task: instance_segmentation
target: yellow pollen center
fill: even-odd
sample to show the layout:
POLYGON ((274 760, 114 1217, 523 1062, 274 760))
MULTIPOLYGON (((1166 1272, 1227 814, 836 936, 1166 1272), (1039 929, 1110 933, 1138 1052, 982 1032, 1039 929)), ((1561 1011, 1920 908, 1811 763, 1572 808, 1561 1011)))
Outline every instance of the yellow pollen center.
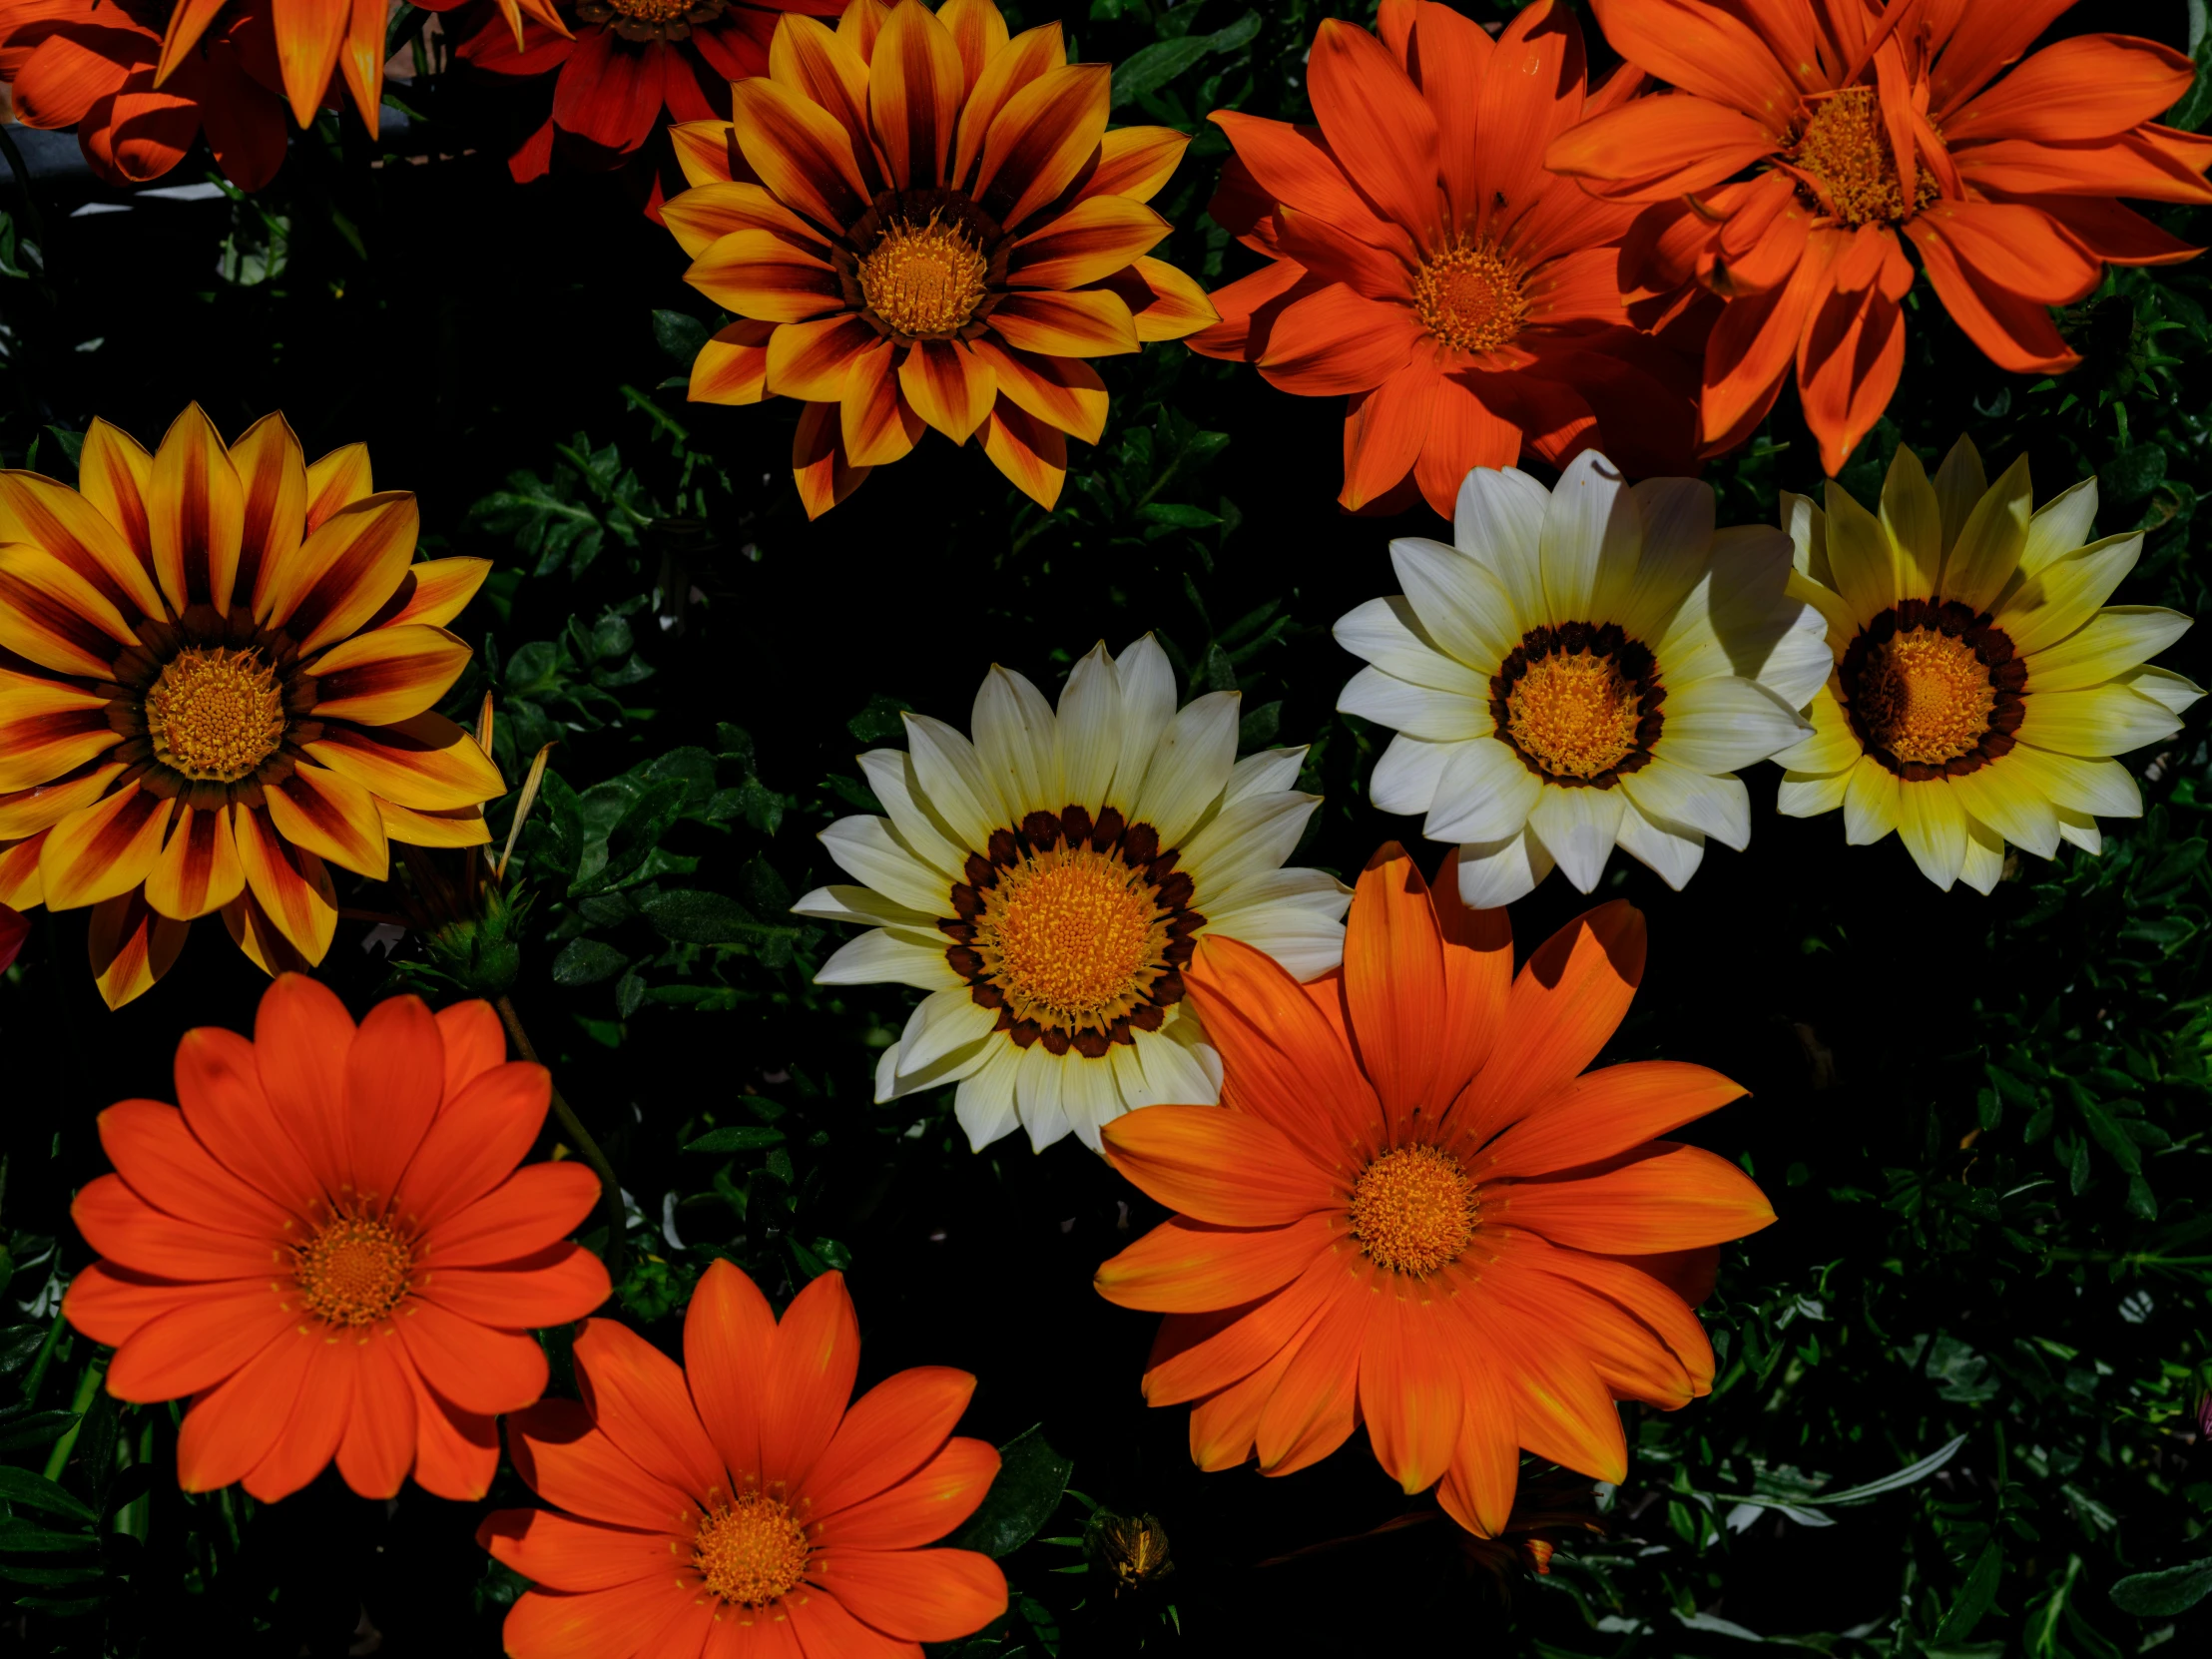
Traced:
POLYGON ((1461 244, 1426 261, 1414 277, 1414 305, 1419 321, 1435 339, 1471 354, 1487 351, 1514 339, 1526 321, 1529 308, 1517 271, 1489 246, 1461 244))
POLYGON ((1544 656, 1531 663, 1507 695, 1507 732, 1520 749, 1553 775, 1589 778, 1615 768, 1635 750, 1641 713, 1638 692, 1611 656, 1584 651, 1544 656))
POLYGON ((294 1273, 306 1310, 330 1323, 351 1327, 370 1325, 387 1317, 409 1290, 414 1261, 411 1247, 396 1231, 381 1221, 339 1216, 294 1250, 294 1273))
POLYGON ((810 1547, 806 1532, 785 1503, 760 1491, 749 1492, 703 1518, 696 1534, 693 1561, 710 1591, 724 1601, 759 1608, 785 1595, 800 1583, 809 1563, 810 1547))
POLYGON ((1064 1026, 1095 1025, 1120 1013, 1144 991, 1145 970, 1161 963, 1166 931, 1147 881, 1112 854, 1064 846, 1033 853, 1009 871, 989 894, 976 926, 975 947, 1022 1017, 1040 1018, 1064 1026))
POLYGON ((1416 1145, 1385 1152, 1367 1167, 1355 1183, 1351 1207, 1351 1232, 1369 1258, 1386 1269, 1418 1276, 1433 1273, 1456 1259, 1468 1246, 1477 1225, 1477 1191, 1456 1157, 1434 1146, 1416 1145))
POLYGON ((895 332, 912 337, 951 335, 966 325, 985 296, 988 263, 959 222, 945 223, 934 212, 924 225, 893 219, 872 251, 858 264, 857 278, 869 310, 895 332))
MULTIPOLYGON (((1799 171, 1819 181, 1828 194, 1828 205, 1839 224, 1852 228, 1868 222, 1895 223, 1908 217, 1895 155, 1874 88, 1857 87, 1837 92, 1819 101, 1794 148, 1786 153, 1786 160, 1799 171)), ((1918 169, 1914 208, 1929 206, 1939 194, 1930 170, 1918 169)))
POLYGON ((157 760, 189 779, 233 784, 249 776, 279 746, 285 730, 282 691, 270 664, 256 649, 188 647, 166 666, 145 698, 144 711, 148 737, 157 760))
POLYGON ((1853 712, 1871 740, 1904 762, 1939 766, 1974 749, 1987 731, 1997 695, 1987 668, 1966 642, 1934 629, 1901 630, 1886 643, 1872 648, 1853 688, 1853 712))

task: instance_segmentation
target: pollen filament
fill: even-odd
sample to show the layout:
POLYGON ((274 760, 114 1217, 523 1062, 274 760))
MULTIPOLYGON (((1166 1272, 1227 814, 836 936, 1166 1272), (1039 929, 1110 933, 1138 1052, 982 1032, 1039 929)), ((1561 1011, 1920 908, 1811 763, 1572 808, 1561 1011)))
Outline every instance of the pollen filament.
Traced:
POLYGON ((1477 1224, 1476 1188, 1457 1158, 1433 1145, 1413 1145, 1384 1152, 1363 1171, 1354 1186, 1351 1207, 1351 1233, 1366 1254, 1381 1267, 1416 1276, 1431 1274, 1457 1259, 1471 1241, 1477 1224))
POLYGON ((413 1249, 399 1233, 382 1221, 341 1215, 322 1227, 293 1251, 294 1275, 306 1310, 331 1324, 349 1327, 367 1326, 386 1319, 410 1290, 414 1264, 413 1249))
POLYGON ((812 1551, 804 1528, 783 1501, 758 1490, 746 1493, 702 1518, 696 1535, 693 1560, 709 1591, 726 1602, 757 1609, 787 1594, 802 1581, 812 1551))
MULTIPOLYGON (((1820 101, 1785 159, 1795 170, 1818 183, 1817 200, 1841 225, 1851 228, 1870 222, 1896 223, 1909 217, 1895 152, 1873 88, 1855 87, 1838 91, 1820 101)), ((1940 194, 1929 170, 1918 172, 1913 210, 1929 206, 1940 194)))
POLYGON ((1491 710, 1499 734, 1540 778, 1569 787, 1612 787, 1620 774, 1646 765, 1662 724, 1661 691, 1651 651, 1628 638, 1617 625, 1570 624, 1532 629, 1506 658, 1491 686, 1491 710))
POLYGON ((1413 278, 1415 314, 1432 337, 1445 344, 1473 354, 1490 350, 1515 338, 1527 320, 1529 308, 1518 272, 1489 245, 1462 243, 1425 261, 1413 278))
POLYGON ((1975 748, 1988 728, 1997 695, 1986 667, 1963 640, 1926 628, 1899 633, 1886 644, 1872 648, 1858 678, 1852 702, 1871 739, 1903 761, 1937 767, 1975 748))
POLYGON ((148 737, 157 761, 190 780, 230 784, 248 777, 278 748, 286 728, 281 689, 273 668, 259 650, 189 646, 165 666, 145 697, 144 712, 148 737))
POLYGON ((1019 1011, 1039 1011, 1067 1025, 1091 1023, 1139 994, 1142 971, 1157 964, 1165 939, 1157 908, 1140 877, 1111 854, 1062 847, 1038 851, 1006 873, 979 917, 975 945, 1019 1011))
POLYGON ((988 263, 958 219, 947 222, 934 212, 920 225, 901 219, 892 220, 871 252, 857 264, 857 279, 869 310, 892 331, 910 337, 954 335, 970 321, 985 295, 988 263))

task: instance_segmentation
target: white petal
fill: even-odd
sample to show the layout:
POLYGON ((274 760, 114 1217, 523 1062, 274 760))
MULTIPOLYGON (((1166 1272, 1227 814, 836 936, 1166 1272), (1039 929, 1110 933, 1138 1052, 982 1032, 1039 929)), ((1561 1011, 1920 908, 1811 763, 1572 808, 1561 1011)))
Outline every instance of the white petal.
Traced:
POLYGON ((1548 614, 1557 621, 1593 620, 1603 572, 1605 586, 1625 591, 1641 552, 1641 519, 1620 470, 1597 450, 1585 450, 1568 463, 1551 494, 1541 537, 1542 584, 1548 614))
POLYGON ((1317 911, 1333 917, 1343 917, 1350 902, 1351 890, 1326 870, 1297 866, 1265 870, 1211 890, 1202 908, 1213 923, 1245 910, 1285 905, 1317 911))
POLYGON ((2098 485, 2092 474, 2044 504, 2031 515, 2020 559, 2020 570, 2029 575, 2056 559, 2094 540, 2094 521, 2098 507, 2098 485))
POLYGON ((1555 867, 1552 853, 1531 833, 1525 830, 1508 840, 1485 843, 1467 843, 1460 846, 1458 867, 1461 900, 1469 908, 1500 908, 1525 896, 1555 867))
POLYGON ((1069 801, 1059 781, 1057 721, 1047 700, 1026 677, 994 664, 977 695, 972 721, 977 754, 985 774, 1009 810, 1008 824, 1018 825, 1029 813, 1041 811, 1057 814, 1069 801))
POLYGON ((1090 1060, 1071 1050, 1062 1068, 1062 1105, 1070 1127, 1082 1143, 1095 1152, 1101 1148, 1100 1127, 1127 1110, 1116 1082, 1116 1073, 1109 1054, 1090 1060))
POLYGON ((1592 620, 1618 622, 1631 637, 1648 644, 1662 637, 1672 614, 1697 583, 1711 561, 1716 512, 1714 490, 1699 479, 1652 478, 1636 484, 1631 490, 1642 524, 1641 554, 1626 592, 1616 607, 1599 612, 1592 620))
POLYGON ((1626 801, 1615 789, 1543 787, 1529 817, 1529 831, 1547 848, 1564 874, 1582 893, 1591 891, 1602 874, 1615 843, 1626 801))
POLYGON ((878 1104, 885 1103, 899 1096, 903 1091, 898 1087, 896 1073, 898 1045, 894 1042, 880 1052, 874 1071, 874 1101, 878 1104))
POLYGON ((2088 688, 2142 663, 2179 639, 2193 624, 2189 616, 2163 607, 2105 607, 2074 633, 2027 658, 2028 687, 2034 693, 2088 688))
POLYGON ((1225 807, 1259 794, 1271 794, 1294 789, 1308 752, 1305 747, 1293 749, 1275 749, 1259 752, 1238 762, 1233 770, 1223 801, 1225 807))
POLYGON ((1103 808, 1120 758, 1125 719, 1120 680, 1113 660, 1102 642, 1075 664, 1060 695, 1057 714, 1059 760, 1064 796, 1061 806, 1082 805, 1095 815, 1103 808))
POLYGON ((1747 845, 1752 830, 1748 788, 1734 776, 1712 777, 1656 757, 1642 769, 1621 775, 1620 786, 1633 806, 1647 818, 1708 834, 1739 851, 1747 845))
POLYGON ((933 991, 965 984, 946 959, 944 935, 876 928, 842 944, 816 974, 816 984, 897 983, 933 991))
POLYGON ((1370 800, 1379 811, 1395 814, 1424 814, 1431 808, 1437 784, 1450 760, 1463 745, 1426 742, 1399 734, 1393 737, 1375 766, 1369 782, 1370 800))
POLYGON ((899 1047, 898 1071, 901 1077, 924 1070, 934 1062, 975 1042, 991 1031, 997 1020, 997 1011, 976 1005, 968 988, 964 985, 935 991, 921 1002, 903 1033, 899 1047))
POLYGON ((965 843, 941 816, 931 811, 919 794, 918 778, 911 756, 903 751, 884 749, 863 754, 857 759, 864 777, 902 840, 923 860, 946 875, 948 881, 958 880, 968 852, 985 850, 985 841, 965 843))
POLYGON ((1441 776, 1423 826, 1423 834, 1431 839, 1468 842, 1503 841, 1519 832, 1544 786, 1507 744, 1490 738, 1456 746, 1441 776))
POLYGON ((1013 1132, 1018 1123, 1015 1105, 1015 1080, 1023 1052, 1008 1042, 995 1047, 985 1065, 960 1083, 955 1096, 955 1117, 970 1140, 971 1150, 975 1152, 1013 1132))
POLYGON ((1409 600, 1402 595, 1372 599, 1336 622, 1333 635, 1346 649, 1399 679, 1438 690, 1474 697, 1487 697, 1488 678, 1454 659, 1427 634, 1409 600))
POLYGON ((1496 574, 1476 560, 1451 547, 1426 539, 1402 538, 1390 543, 1391 560, 1416 619, 1431 639, 1485 685, 1527 630, 1515 622, 1515 603, 1496 574))
POLYGON ((1480 563, 1499 579, 1510 601, 1510 611, 1499 625, 1517 637, 1545 620, 1542 598, 1540 549, 1544 520, 1550 504, 1550 493, 1532 477, 1514 468, 1470 470, 1457 495, 1453 540, 1459 551, 1480 563))
POLYGON ((1240 703, 1237 693, 1220 692, 1203 695, 1179 712, 1157 744, 1136 806, 1127 810, 1132 822, 1150 823, 1158 831, 1163 848, 1173 846, 1216 805, 1234 770, 1240 703))
POLYGON ((2004 838, 1969 816, 1967 822, 1968 840, 1965 854, 1959 873, 1959 880, 1986 896, 2001 877, 2004 860, 2004 838))
POLYGON ((1783 817, 1810 818, 1836 810, 1843 806, 1852 773, 1847 770, 1827 776, 1786 774, 1778 789, 1777 810, 1783 817))
POLYGON ((2143 816, 2140 791, 2132 775, 2115 760, 2072 757, 2022 744, 2009 756, 1994 763, 1998 768, 2019 764, 2030 780, 2060 811, 2062 822, 2068 810, 2078 816, 2133 818, 2143 816))
POLYGON ((949 881, 914 855, 883 818, 855 816, 836 821, 819 833, 831 858, 848 873, 901 906, 935 916, 950 915, 949 881))
POLYGON ((1036 1153, 1067 1135, 1070 1126, 1063 1104, 1063 1060, 1076 1056, 1054 1057, 1041 1041, 1033 1043, 1024 1052, 1016 1077, 1017 1112, 1036 1153))
POLYGON ((920 799, 949 825, 955 837, 971 849, 984 849, 993 830, 1010 826, 1004 804, 986 778, 976 751, 965 736, 939 720, 910 713, 903 718, 920 799))
POLYGON ((1154 637, 1148 634, 1129 646, 1115 662, 1123 706, 1119 759, 1108 800, 1131 818, 1157 745, 1176 712, 1176 689, 1172 667, 1154 637))
POLYGON ((1172 1086, 1176 1092, 1159 1096, 1164 1103, 1218 1104, 1224 1070, 1220 1056, 1205 1040, 1202 1026, 1185 1003, 1172 1010, 1159 1033, 1135 1032, 1136 1039, 1142 1048, 1146 1073, 1157 1089, 1172 1086))
POLYGON ((2133 669, 2116 677, 2116 682, 2157 703, 2176 716, 2183 714, 2205 695, 2203 689, 2181 675, 2152 665, 2133 669))
POLYGON ((810 890, 791 906, 792 913, 819 919, 859 922, 870 925, 892 925, 924 930, 934 927, 938 915, 903 906, 868 888, 835 883, 810 890))
POLYGON ((1126 1109, 1133 1110, 1145 1105, 1157 1103, 1153 1086, 1149 1080, 1142 1059, 1141 1036, 1134 1033, 1131 1043, 1115 1043, 1109 1048, 1108 1057, 1113 1067, 1116 1086, 1126 1109))
POLYGON ((1372 666, 1359 670, 1339 694, 1338 710, 1425 740, 1458 741, 1487 736, 1495 727, 1487 700, 1425 688, 1394 678, 1372 666))
POLYGON ((1660 875, 1671 888, 1679 891, 1698 868, 1704 852, 1705 836, 1693 830, 1685 833, 1654 824, 1637 811, 1632 801, 1625 806, 1618 831, 1618 845, 1660 875))
POLYGON ((1765 759, 1803 739, 1813 728, 1754 681, 1720 676, 1667 693, 1657 753, 1678 764, 1711 774, 1730 772, 1765 759))
POLYGON ((1249 908, 1219 917, 1210 917, 1206 933, 1238 939, 1271 956, 1299 981, 1307 981, 1341 964, 1346 928, 1342 919, 1316 909, 1293 904, 1249 908))
POLYGON ((1294 852, 1308 821, 1321 802, 1319 796, 1285 792, 1248 799, 1226 808, 1183 844, 1177 868, 1190 874, 1199 887, 1194 906, 1204 912, 1211 891, 1280 865, 1294 852))
POLYGON ((2099 828, 2093 818, 2064 809, 2059 809, 2060 834, 2067 841, 2094 855, 2101 854, 2102 839, 2099 828))
MULTIPOLYGON (((918 1068, 902 1068, 897 1064, 902 1045, 893 1044, 879 1061, 876 1074, 878 1103, 965 1079, 986 1064, 998 1047, 1009 1045, 1003 1034, 988 1033, 918 1068)), ((917 1008, 915 1019, 909 1019, 907 1030, 913 1032, 920 1013, 917 1008)))

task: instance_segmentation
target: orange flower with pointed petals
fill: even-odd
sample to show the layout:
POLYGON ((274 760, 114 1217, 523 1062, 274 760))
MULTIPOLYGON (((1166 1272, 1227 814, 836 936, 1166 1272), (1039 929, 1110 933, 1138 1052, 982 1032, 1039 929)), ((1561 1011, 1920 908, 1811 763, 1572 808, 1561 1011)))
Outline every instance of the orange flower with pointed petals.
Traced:
POLYGON ((547 1360, 529 1330, 583 1319, 610 1294, 601 1262, 567 1238, 600 1197, 598 1178, 573 1161, 517 1167, 539 1135, 551 1094, 542 1066, 508 1062, 500 1018, 481 1000, 431 1012, 413 996, 384 1000, 356 1027, 335 995, 313 979, 285 974, 263 995, 253 1040, 222 1029, 188 1031, 175 1061, 179 1106, 133 1099, 100 1114, 100 1138, 116 1169, 77 1194, 71 1217, 101 1259, 72 1282, 63 1311, 80 1334, 118 1350, 105 1376, 110 1394, 134 1402, 192 1398, 180 1432, 177 1472, 186 1491, 239 1483, 265 1502, 301 1488, 332 1460, 356 1493, 388 1498, 407 1477, 443 1497, 481 1498, 497 1466, 494 1414, 535 1402, 547 1382, 547 1360))
MULTIPOLYGON (((259 57, 273 62, 292 118, 302 130, 311 128, 328 97, 333 77, 340 77, 363 123, 372 135, 379 131, 388 0, 179 0, 168 20, 153 83, 159 91, 188 71, 201 41, 228 6, 261 41, 259 57)), ((535 12, 546 0, 535 0, 529 9, 535 12)))
POLYGON ((1622 250, 1621 279, 1642 318, 1661 319, 1708 290, 1726 302, 1705 352, 1702 437, 1708 455, 1742 444, 1765 416, 1792 370, 1826 471, 1838 473, 1895 393, 1905 356, 1903 300, 1916 277, 1909 241, 1945 310, 1996 364, 2014 372, 2061 371, 2078 361, 2045 309, 2084 297, 2106 265, 2175 264, 2197 253, 2119 202, 2212 203, 2212 140, 2155 124, 2193 83, 2189 59, 2152 41, 2088 34, 2057 42, 2002 73, 2073 0, 1775 0, 1743 8, 1707 0, 1594 0, 1607 39, 1630 62, 1676 90, 1594 118, 1552 142, 1545 161, 1608 203, 1649 204, 1622 250))
POLYGON ((573 1348, 582 1403, 552 1399, 509 1419, 508 1446, 518 1472, 554 1509, 510 1509, 487 1516, 477 1538, 497 1559, 535 1581, 506 1617, 503 1645, 511 1659, 618 1653, 642 1659, 689 1659, 701 1653, 819 1659, 888 1659, 971 1634, 1005 1612, 1008 1589, 996 1563, 973 1550, 922 1547, 954 1530, 979 1505, 1000 1465, 988 1443, 951 1435, 976 1380, 944 1367, 904 1370, 851 1401, 859 1344, 854 1308, 837 1272, 809 1283, 779 1320, 754 1283, 730 1262, 716 1261, 702 1278, 687 1312, 682 1368, 616 1322, 592 1320, 573 1348))
POLYGON ((413 561, 418 513, 408 492, 374 493, 366 448, 349 444, 309 466, 282 415, 265 416, 228 448, 197 404, 178 417, 155 454, 101 419, 85 433, 78 490, 32 472, 0 472, 0 904, 91 907, 90 951, 100 990, 112 1008, 140 995, 174 964, 194 918, 220 912, 232 936, 266 972, 314 965, 328 950, 339 912, 326 862, 379 881, 388 873, 389 841, 456 847, 488 841, 481 806, 505 790, 498 771, 466 731, 433 711, 472 655, 448 629, 490 570, 483 558, 413 561))
POLYGON ((1627 1457, 1616 1398, 1672 1409, 1710 1390, 1714 1356, 1689 1306, 1720 1245, 1775 1219, 1761 1191, 1726 1159, 1658 1137, 1741 1096, 1742 1087, 1702 1067, 1653 1059, 1584 1072, 1620 1022, 1643 972, 1644 921, 1624 900, 1605 904, 1561 928, 1515 975, 1506 913, 1461 907, 1450 856, 1432 893, 1394 843, 1371 860, 1354 896, 1343 968, 1302 986, 1263 954, 1228 939, 1203 943, 1185 982, 1225 1065, 1221 1107, 1144 1107, 1104 1127, 1107 1158, 1144 1192, 1181 1213, 1099 1269, 1097 1287, 1110 1302, 1167 1314, 1143 1386, 1152 1405, 1192 1402, 1191 1452, 1202 1469, 1232 1468, 1256 1452, 1264 1474, 1287 1474, 1329 1455, 1364 1421, 1378 1459, 1409 1494, 1430 1487, 1461 1526, 1493 1537, 1509 1524, 1520 1448, 1609 1482, 1623 1479, 1627 1457))
POLYGON ((672 130, 690 190, 665 204, 664 220, 694 261, 686 279, 742 319, 719 331, 694 361, 692 400, 745 405, 778 394, 805 402, 795 441, 794 472, 810 518, 822 515, 855 488, 871 467, 903 458, 930 426, 959 443, 978 436, 986 456, 1021 490, 1049 509, 1062 487, 1068 436, 1096 443, 1107 413, 1107 390, 1088 360, 1191 334, 1218 319, 1201 286, 1149 252, 1172 228, 1145 204, 1165 185, 1190 140, 1169 128, 1107 129, 1111 73, 1105 64, 1068 64, 1058 22, 1012 36, 992 0, 948 0, 936 14, 918 0, 851 0, 833 31, 814 17, 785 15, 771 44, 768 75, 736 84, 733 123, 687 123, 672 130))
POLYGON ((1543 0, 1524 8, 1494 41, 1474 22, 1431 0, 1382 0, 1378 37, 1340 19, 1322 22, 1308 68, 1318 130, 1223 110, 1211 115, 1236 147, 1212 216, 1273 263, 1212 295, 1224 321, 1189 340, 1203 354, 1253 362, 1273 385, 1306 396, 1348 395, 1342 504, 1356 511, 1398 512, 1418 496, 1446 518, 1470 469, 1511 467, 1526 452, 1554 465, 1597 445, 1637 475, 1689 471, 1694 422, 1688 365, 1630 326, 1615 283, 1616 249, 1635 212, 1595 202, 1540 167, 1543 140, 1591 111, 1613 108, 1634 93, 1641 77, 1619 73, 1586 100, 1583 44, 1572 15, 1543 0))

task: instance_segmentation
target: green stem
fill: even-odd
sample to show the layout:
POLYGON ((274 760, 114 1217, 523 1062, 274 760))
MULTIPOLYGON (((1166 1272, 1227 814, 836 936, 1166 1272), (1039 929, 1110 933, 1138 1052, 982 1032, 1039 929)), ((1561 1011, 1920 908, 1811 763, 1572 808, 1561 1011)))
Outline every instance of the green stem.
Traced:
MULTIPOLYGON (((600 1178, 608 1210, 610 1231, 608 1253, 611 1272, 620 1256, 627 1220, 620 1183, 606 1155, 563 1096, 557 1085, 551 1086, 551 1107, 565 1134, 575 1143, 585 1161, 600 1178)), ((500 995, 495 1004, 510 1037, 525 1060, 538 1064, 544 1064, 526 1033, 510 996, 500 995)))
POLYGON ((43 266, 42 276, 50 276, 54 254, 46 232, 44 220, 35 196, 27 166, 6 125, 0 123, 0 157, 4 157, 20 190, 27 227, 38 246, 43 266))
POLYGON ((83 1416, 90 1408, 105 1374, 105 1363, 95 1363, 88 1366, 81 1376, 71 1408, 78 1414, 79 1420, 68 1428, 53 1447, 44 1469, 45 1478, 51 1481, 58 1480, 65 1468, 79 1436, 83 1416))

